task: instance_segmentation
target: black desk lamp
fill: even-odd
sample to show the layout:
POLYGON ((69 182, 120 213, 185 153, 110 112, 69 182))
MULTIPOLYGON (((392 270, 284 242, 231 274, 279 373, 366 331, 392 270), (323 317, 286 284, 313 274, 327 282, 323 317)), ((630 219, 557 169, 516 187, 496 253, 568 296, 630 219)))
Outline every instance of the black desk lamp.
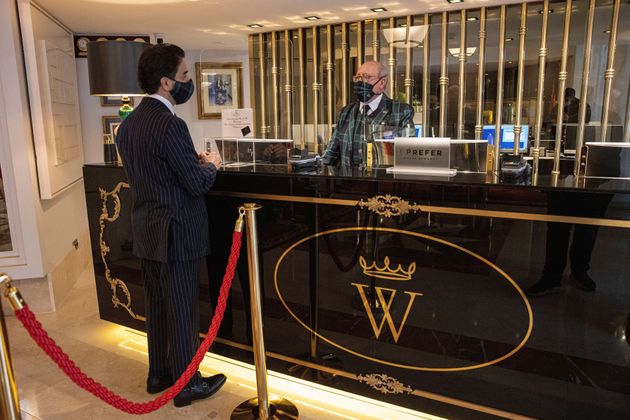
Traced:
POLYGON ((144 42, 128 41, 96 41, 87 43, 87 54, 90 90, 90 95, 101 96, 121 96, 123 104, 119 111, 119 115, 122 120, 134 110, 130 105, 130 96, 141 96, 145 94, 137 83, 137 68, 140 55, 149 44, 144 42))

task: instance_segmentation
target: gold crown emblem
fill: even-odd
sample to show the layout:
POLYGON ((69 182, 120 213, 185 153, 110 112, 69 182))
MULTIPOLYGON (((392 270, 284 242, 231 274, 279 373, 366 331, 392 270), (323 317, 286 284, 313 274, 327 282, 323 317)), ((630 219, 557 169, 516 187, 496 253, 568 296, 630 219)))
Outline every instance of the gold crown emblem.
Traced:
POLYGON ((375 261, 369 266, 364 258, 360 255, 359 262, 363 269, 363 273, 369 276, 375 277, 388 280, 405 281, 411 280, 411 276, 416 270, 416 263, 413 261, 405 271, 400 264, 395 270, 389 267, 390 262, 389 257, 385 257, 384 261, 384 265, 382 268, 377 266, 375 261))

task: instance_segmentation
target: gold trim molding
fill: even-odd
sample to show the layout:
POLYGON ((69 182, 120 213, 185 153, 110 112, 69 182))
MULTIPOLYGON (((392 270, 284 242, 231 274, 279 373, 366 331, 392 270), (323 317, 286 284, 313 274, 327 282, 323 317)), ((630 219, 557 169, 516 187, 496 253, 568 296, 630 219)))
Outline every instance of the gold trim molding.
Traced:
MULTIPOLYGON (((418 205, 396 197, 404 202, 393 208, 402 211, 406 202, 409 207, 409 211, 429 213, 446 214, 508 219, 541 222, 553 222, 622 228, 626 229, 630 228, 630 220, 595 218, 543 214, 467 208, 447 207, 426 205, 418 205)), ((364 208, 372 199, 372 203, 379 196, 375 196, 366 200, 357 201, 345 199, 323 198, 301 196, 232 192, 216 192, 210 191, 209 195, 273 201, 280 201, 356 207, 363 203, 364 208)))
POLYGON ((372 373, 373 374, 359 375, 356 377, 360 383, 364 383, 368 385, 372 388, 384 394, 410 394, 414 391, 412 388, 402 383, 395 378, 391 377, 386 374, 382 374, 372 373))
POLYGON ((112 292, 112 303, 115 309, 120 306, 126 310, 133 319, 140 320, 145 320, 145 317, 135 314, 131 307, 132 303, 132 298, 129 290, 125 282, 118 278, 112 277, 111 271, 107 262, 106 256, 110 252, 110 248, 104 240, 104 234, 106 225, 105 222, 112 223, 116 221, 120 216, 121 208, 121 201, 119 195, 120 191, 125 188, 129 188, 129 184, 125 182, 119 182, 112 191, 107 191, 103 188, 99 187, 99 191, 102 202, 101 214, 99 217, 99 243, 101 259, 103 263, 105 277, 109 284, 112 292), (113 200, 114 206, 114 213, 110 215, 108 209, 108 203, 110 196, 113 200), (119 289, 124 295, 127 301, 123 302, 118 296, 119 289))
POLYGON ((400 197, 388 194, 386 195, 379 195, 369 198, 366 200, 360 200, 356 205, 360 208, 369 210, 378 215, 383 216, 388 218, 405 215, 411 212, 421 212, 420 206, 413 204, 413 205, 400 197))

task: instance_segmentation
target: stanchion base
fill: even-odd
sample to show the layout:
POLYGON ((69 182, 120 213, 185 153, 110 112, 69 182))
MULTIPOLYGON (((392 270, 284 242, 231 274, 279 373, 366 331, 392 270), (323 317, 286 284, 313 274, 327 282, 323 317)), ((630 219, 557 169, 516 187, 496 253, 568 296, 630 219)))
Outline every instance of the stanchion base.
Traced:
MULTIPOLYGON (((322 384, 330 384, 337 380, 337 374, 331 373, 299 364, 288 364, 287 369, 289 373, 300 378, 316 382, 322 384)), ((335 355, 330 353, 319 353, 317 357, 313 357, 309 354, 303 354, 296 356, 299 359, 303 359, 309 362, 321 365, 336 370, 340 370, 343 368, 343 364, 339 358, 335 355)))
MULTIPOLYGON (((299 419, 299 415, 297 407, 290 401, 281 397, 277 397, 273 398, 270 398, 269 411, 269 415, 268 419, 279 420, 295 420, 299 419)), ((244 402, 234 409, 231 415, 231 420, 240 420, 259 419, 258 398, 254 397, 244 402)))

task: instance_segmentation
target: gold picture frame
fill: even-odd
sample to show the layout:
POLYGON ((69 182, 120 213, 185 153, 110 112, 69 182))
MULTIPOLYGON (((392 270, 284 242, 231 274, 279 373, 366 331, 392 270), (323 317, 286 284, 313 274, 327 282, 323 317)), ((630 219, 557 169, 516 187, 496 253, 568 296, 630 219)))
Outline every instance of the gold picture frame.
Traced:
POLYGON ((221 111, 225 109, 243 108, 243 79, 242 75, 243 67, 242 63, 237 62, 223 63, 196 62, 196 83, 198 114, 198 119, 217 119, 221 118, 221 111))
MULTIPOLYGON (((101 96, 100 99, 100 103, 102 107, 111 107, 109 106, 116 107, 120 107, 123 105, 122 101, 122 97, 118 96, 101 96)), ((134 99, 133 97, 129 97, 130 102, 129 105, 133 107, 134 105, 134 99)))
MULTIPOLYGON (((107 116, 102 116, 103 135, 104 134, 108 134, 112 135, 115 134, 111 131, 116 127, 116 124, 120 124, 122 120, 121 119, 118 115, 109 115, 107 116)), ((113 140, 113 135, 112 138, 113 140)))

